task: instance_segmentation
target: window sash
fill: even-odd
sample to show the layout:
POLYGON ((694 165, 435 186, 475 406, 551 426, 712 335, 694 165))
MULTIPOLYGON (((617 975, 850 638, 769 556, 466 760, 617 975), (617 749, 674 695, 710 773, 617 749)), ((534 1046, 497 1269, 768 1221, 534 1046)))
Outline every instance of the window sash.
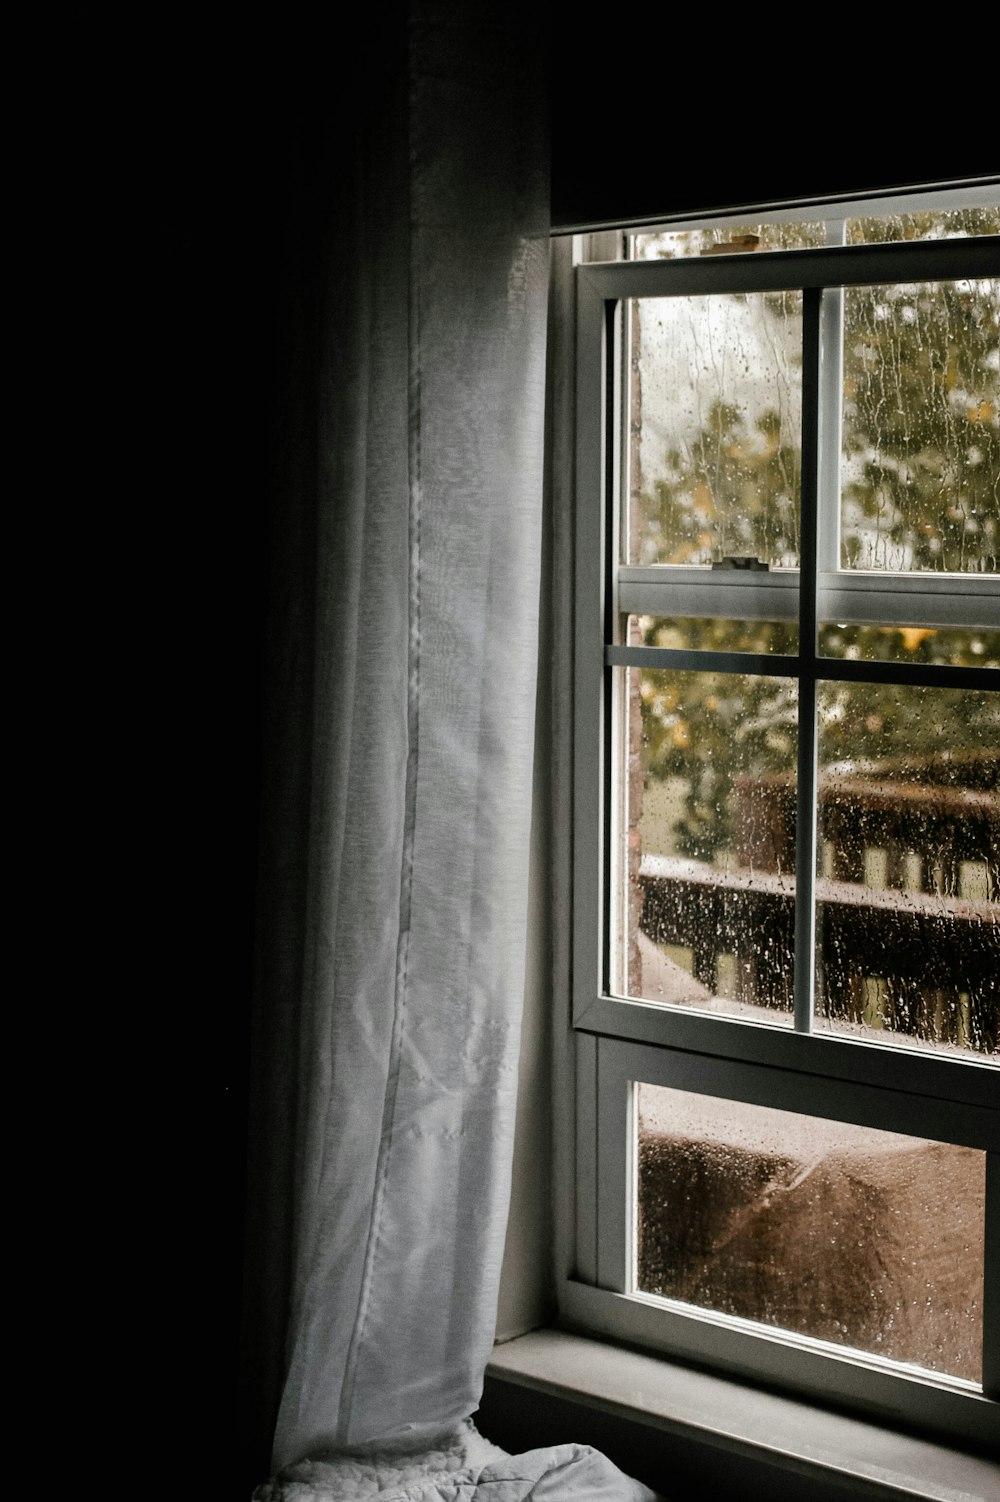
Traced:
MULTIPOLYGON (((813 816, 797 820, 795 944, 795 1028, 810 1034, 814 1017, 816 798, 816 684, 831 680, 950 687, 986 686, 997 675, 985 669, 861 661, 817 656, 816 633, 818 619, 886 619, 878 600, 889 595, 920 622, 989 627, 1000 622, 1000 584, 980 575, 875 575, 818 569, 820 550, 830 551, 819 514, 821 363, 822 292, 830 286, 963 278, 1000 271, 1000 236, 973 240, 920 242, 666 262, 622 262, 582 266, 577 271, 578 320, 576 697, 581 725, 597 727, 594 736, 578 733, 575 740, 576 811, 583 852, 604 851, 599 863, 583 858, 576 870, 578 911, 593 914, 594 923, 576 923, 574 1019, 592 1018, 594 1001, 610 994, 611 909, 622 882, 615 866, 620 846, 621 798, 607 794, 617 770, 610 668, 624 665, 791 676, 798 682, 798 800, 813 816), (627 296, 804 289, 800 569, 744 574, 660 565, 642 570, 619 565, 622 380, 617 357, 627 296), (799 653, 794 656, 710 653, 626 646, 614 641, 623 612, 640 607, 649 614, 799 619, 799 653)), ((666 1042, 677 1009, 657 1005, 655 1029, 666 1042)), ((858 1046, 884 1048, 873 1039, 858 1046)))
MULTIPOLYGON (((1000 626, 1000 583, 995 576, 943 574, 917 571, 902 573, 840 569, 836 543, 839 502, 835 481, 839 460, 839 381, 840 311, 838 305, 808 296, 854 286, 961 280, 1000 276, 1000 236, 913 242, 654 262, 591 263, 577 270, 587 301, 596 300, 608 309, 629 299, 800 290, 807 296, 803 314, 803 486, 822 485, 823 496, 801 495, 804 527, 809 500, 817 500, 815 545, 806 559, 803 535, 803 568, 744 574, 737 580, 704 567, 657 565, 643 568, 619 564, 616 546, 612 576, 614 614, 668 614, 707 618, 795 619, 798 613, 797 589, 812 587, 811 571, 817 565, 814 594, 818 619, 849 624, 892 623, 994 629, 1000 626), (834 403, 823 415, 828 432, 820 452, 818 433, 819 411, 834 403), (819 363, 820 326, 831 356, 822 368, 819 363), (814 452, 805 451, 813 427, 814 452)), ((581 357, 588 359, 588 344, 581 344, 581 357)))

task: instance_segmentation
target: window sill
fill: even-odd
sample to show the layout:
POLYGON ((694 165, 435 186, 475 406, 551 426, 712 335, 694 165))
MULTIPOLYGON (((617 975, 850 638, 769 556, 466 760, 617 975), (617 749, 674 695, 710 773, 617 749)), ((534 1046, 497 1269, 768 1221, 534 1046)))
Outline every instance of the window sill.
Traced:
MULTIPOLYGON (((512 1389, 567 1403, 603 1418, 602 1435, 618 1422, 653 1439, 666 1437, 671 1447, 662 1478, 641 1477, 672 1498, 679 1496, 674 1452, 698 1455, 699 1495, 749 1496, 747 1467, 770 1476, 768 1496, 813 1498, 854 1496, 876 1502, 913 1498, 934 1502, 992 1502, 1000 1492, 1000 1466, 994 1461, 818 1408, 585 1336, 544 1328, 496 1346, 487 1370, 487 1407, 498 1410, 512 1389)), ((628 1471, 628 1448, 623 1455, 611 1456, 628 1471)), ((563 1438, 586 1440, 588 1435, 579 1431, 563 1438)))

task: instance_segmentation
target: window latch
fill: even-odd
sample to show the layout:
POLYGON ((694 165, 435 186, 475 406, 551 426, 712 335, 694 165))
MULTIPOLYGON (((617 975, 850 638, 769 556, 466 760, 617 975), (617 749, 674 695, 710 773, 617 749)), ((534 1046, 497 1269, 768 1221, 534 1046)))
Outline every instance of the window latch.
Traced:
POLYGON ((759 560, 756 556, 734 556, 730 555, 712 562, 712 570, 721 570, 769 571, 770 566, 768 562, 759 560))

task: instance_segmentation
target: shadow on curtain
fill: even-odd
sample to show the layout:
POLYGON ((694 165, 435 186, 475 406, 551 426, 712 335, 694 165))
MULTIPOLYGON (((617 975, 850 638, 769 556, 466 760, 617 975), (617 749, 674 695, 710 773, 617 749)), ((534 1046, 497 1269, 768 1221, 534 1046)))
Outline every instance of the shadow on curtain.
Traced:
POLYGON ((274 1431, 273 1478, 258 1497, 648 1497, 603 1458, 577 1445, 508 1460, 471 1428, 493 1335, 509 1188, 523 970, 538 613, 548 233, 544 50, 537 23, 505 7, 444 2, 386 9, 349 57, 355 77, 337 85, 302 144, 282 327, 280 498, 271 545, 257 1003, 254 1025, 247 1359, 256 1383, 254 1422, 274 1431))

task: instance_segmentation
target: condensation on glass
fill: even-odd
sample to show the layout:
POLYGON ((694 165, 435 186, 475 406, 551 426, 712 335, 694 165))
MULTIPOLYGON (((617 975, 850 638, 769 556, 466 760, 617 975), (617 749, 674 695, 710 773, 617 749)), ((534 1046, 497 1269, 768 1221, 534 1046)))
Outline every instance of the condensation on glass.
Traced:
POLYGON ((985 1154, 977 1150, 642 1083, 636 1087, 637 1188, 634 1280, 637 1291, 981 1384, 982 1377, 985 1154))
POLYGON ((749 675, 616 669, 625 712, 628 775, 624 780, 620 846, 622 914, 618 975, 626 995, 788 1024, 792 1009, 794 910, 794 816, 798 689, 792 679, 749 675))
POLYGON ((819 876, 817 880, 817 1008, 821 1024, 838 1032, 931 1045, 939 1049, 998 1056, 1000 1017, 1000 694, 887 684, 821 683, 818 698, 819 876))
POLYGON ((929 239, 967 238, 971 236, 1000 234, 1000 206, 994 204, 948 209, 935 208, 846 218, 844 239, 847 244, 883 243, 929 239))
MULTIPOLYGON (((1000 553, 1000 279, 836 289, 843 318, 843 369, 834 361, 821 381, 821 441, 830 445, 820 482, 821 579, 817 644, 820 657, 941 667, 1000 668, 1000 633, 974 593, 995 587, 1000 553), (824 614, 824 582, 840 565, 846 621, 824 614), (946 574, 961 576, 960 607, 935 616, 936 589, 946 574), (905 575, 924 591, 899 592, 899 577, 881 591, 879 575, 905 575), (850 620, 852 584, 864 625, 850 620)), ((856 1035, 996 1058, 1000 978, 1000 783, 998 695, 847 682, 820 686, 816 1008, 819 1026, 856 1035)), ((620 678, 624 733, 613 987, 620 993, 787 1022, 791 1006, 795 823, 795 685, 787 680, 630 670, 620 678)), ((622 562, 661 567, 666 587, 674 564, 704 568, 705 618, 671 613, 667 587, 656 615, 629 615, 621 624, 627 645, 765 655, 797 651, 797 624, 753 619, 754 583, 798 565, 802 316, 799 296, 751 295, 643 299, 627 304, 622 562), (747 583, 747 619, 723 618, 710 610, 713 587, 747 583)), ((748 226, 634 237, 631 253, 640 258, 999 233, 1000 209, 992 207, 852 218, 829 226, 748 226)))
POLYGON ((794 655, 798 649, 799 634, 797 621, 738 620, 727 618, 635 615, 628 616, 625 639, 628 645, 640 645, 680 650, 731 652, 774 655, 794 655))
POLYGON ((699 257, 705 255, 758 253, 764 251, 800 250, 841 243, 852 245, 1000 234, 1000 208, 993 206, 975 206, 952 210, 934 209, 850 217, 845 220, 788 222, 729 222, 712 226, 634 234, 628 237, 629 259, 652 260, 699 257))
POLYGON ((815 222, 763 223, 758 222, 736 223, 690 229, 637 234, 629 237, 630 260, 654 260, 684 258, 724 254, 744 254, 764 251, 795 250, 825 245, 829 241, 826 223, 815 222))
POLYGON ((890 571, 997 574, 1000 551, 1000 278, 969 281, 845 288, 840 523, 840 564, 845 569, 890 571))
POLYGON ((635 565, 713 565, 732 559, 757 561, 770 567, 797 567, 799 531, 802 298, 799 292, 642 299, 629 303, 627 479, 626 558, 635 565))
POLYGON ((821 656, 851 660, 925 664, 938 666, 1000 668, 1000 630, 970 627, 930 627, 926 625, 872 625, 821 623, 818 632, 818 649, 821 656))

